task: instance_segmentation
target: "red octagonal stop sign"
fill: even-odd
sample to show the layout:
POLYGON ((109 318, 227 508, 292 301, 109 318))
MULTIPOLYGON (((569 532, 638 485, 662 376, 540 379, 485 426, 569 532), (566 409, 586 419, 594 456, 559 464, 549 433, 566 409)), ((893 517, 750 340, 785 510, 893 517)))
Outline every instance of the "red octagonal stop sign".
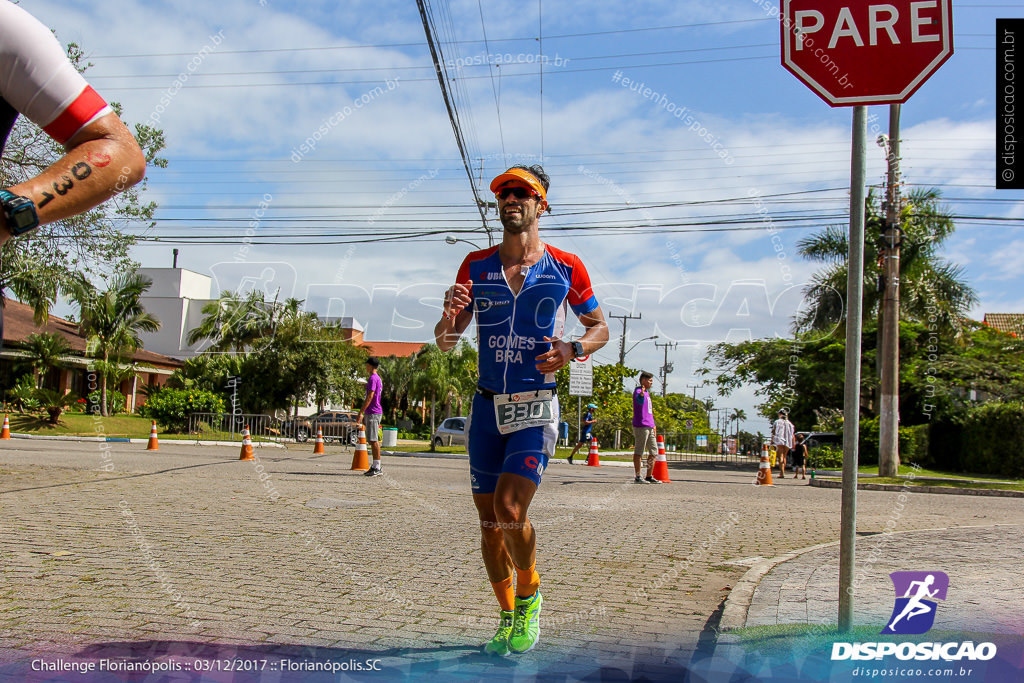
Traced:
POLYGON ((782 45, 782 64, 832 106, 903 103, 953 54, 951 0, 784 0, 781 21, 782 45))

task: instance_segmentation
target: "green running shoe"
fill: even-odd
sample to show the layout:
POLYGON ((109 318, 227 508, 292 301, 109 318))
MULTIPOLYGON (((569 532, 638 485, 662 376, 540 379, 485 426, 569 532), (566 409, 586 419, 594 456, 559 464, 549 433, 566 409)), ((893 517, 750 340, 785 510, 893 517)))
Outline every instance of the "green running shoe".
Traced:
POLYGON ((508 640, 513 627, 514 615, 514 611, 506 611, 502 610, 500 613, 500 622, 495 636, 484 646, 484 650, 487 654, 491 654, 503 657, 509 655, 508 640))
POLYGON ((508 648, 511 652, 519 654, 524 653, 532 649, 539 642, 540 626, 539 620, 543 599, 538 590, 531 598, 521 598, 516 596, 515 601, 514 622, 508 640, 508 648))

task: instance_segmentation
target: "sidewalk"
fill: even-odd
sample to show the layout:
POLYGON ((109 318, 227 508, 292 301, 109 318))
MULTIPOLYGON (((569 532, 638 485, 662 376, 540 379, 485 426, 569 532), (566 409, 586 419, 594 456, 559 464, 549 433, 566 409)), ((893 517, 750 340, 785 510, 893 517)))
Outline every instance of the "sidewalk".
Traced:
MULTIPOLYGON (((791 648, 805 657, 817 655, 827 660, 829 641, 886 640, 879 634, 892 615, 896 595, 889 574, 896 571, 940 571, 948 575, 949 585, 945 600, 938 600, 931 635, 903 636, 903 640, 947 642, 959 634, 970 634, 970 638, 996 641, 1003 656, 992 665, 1018 665, 1024 630, 1024 614, 1021 610, 1021 577, 1024 573, 1024 525, 1001 524, 988 526, 925 529, 857 536, 855 547, 853 626, 863 628, 845 637, 835 635, 839 603, 839 541, 817 545, 769 559, 756 557, 740 561, 752 566, 732 590, 724 606, 715 656, 704 665, 717 672, 767 668, 760 675, 779 675, 778 661, 773 671, 767 659, 753 655, 743 644, 744 636, 770 637, 773 630, 779 634, 776 649, 782 656, 791 648), (815 627, 796 636, 790 626, 803 625, 815 627), (809 653, 799 641, 813 644, 809 653), (745 630, 765 626, 760 633, 745 630)), ((983 667, 984 677, 975 680, 1008 680, 983 667)), ((871 667, 887 667, 894 662, 871 662, 871 667)), ((786 663, 799 669, 799 656, 786 663)))
MULTIPOLYGON (((1024 525, 999 525, 899 532, 857 538, 854 579, 856 591, 854 598, 855 624, 884 624, 892 612, 894 592, 888 574, 893 571, 943 571, 950 577, 949 593, 935 619, 934 628, 1010 634, 1024 634, 1024 615, 1020 608, 1020 577, 1024 575, 1024 554, 1016 551, 1024 546, 1024 525)), ((723 631, 746 627, 788 624, 833 624, 837 622, 839 573, 839 542, 833 542, 769 560, 760 560, 747 572, 731 593, 720 625, 723 631)))

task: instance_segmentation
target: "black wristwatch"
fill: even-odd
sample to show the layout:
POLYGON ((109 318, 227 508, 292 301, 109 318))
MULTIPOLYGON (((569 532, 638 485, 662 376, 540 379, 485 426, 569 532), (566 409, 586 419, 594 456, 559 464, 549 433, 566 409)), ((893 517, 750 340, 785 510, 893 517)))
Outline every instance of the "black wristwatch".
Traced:
POLYGON ((19 236, 36 228, 39 224, 38 214, 34 202, 29 198, 16 195, 6 190, 0 190, 0 201, 7 227, 14 236, 19 236))
POLYGON ((582 343, 578 340, 574 340, 570 342, 570 344, 574 357, 577 358, 584 356, 584 351, 582 343))

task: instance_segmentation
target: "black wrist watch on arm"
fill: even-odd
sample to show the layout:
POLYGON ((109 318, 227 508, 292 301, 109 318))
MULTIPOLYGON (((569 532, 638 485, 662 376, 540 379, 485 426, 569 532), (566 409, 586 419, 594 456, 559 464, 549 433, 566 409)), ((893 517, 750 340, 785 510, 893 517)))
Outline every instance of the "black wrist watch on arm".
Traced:
POLYGON ((7 190, 0 190, 0 201, 7 227, 14 236, 22 235, 38 227, 39 221, 35 204, 31 199, 13 194, 7 190))
POLYGON ((579 358, 584 355, 584 351, 582 343, 578 340, 574 340, 570 342, 574 358, 579 358))

